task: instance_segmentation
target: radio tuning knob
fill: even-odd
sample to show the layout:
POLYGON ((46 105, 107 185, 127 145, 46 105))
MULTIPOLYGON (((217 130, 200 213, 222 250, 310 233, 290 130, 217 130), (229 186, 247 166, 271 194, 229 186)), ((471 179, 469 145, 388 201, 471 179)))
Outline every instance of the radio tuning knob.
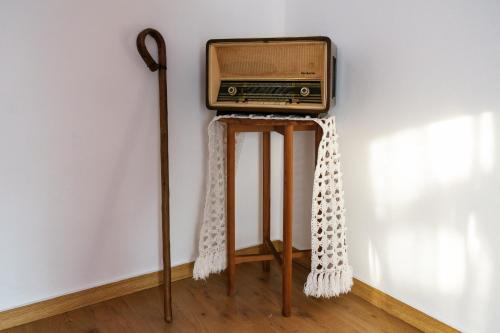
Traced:
POLYGON ((231 87, 228 87, 227 91, 229 95, 233 96, 236 95, 237 91, 237 88, 233 86, 229 86, 231 87))
POLYGON ((301 87, 300 91, 300 95, 304 97, 308 96, 310 93, 310 89, 307 87, 301 87))

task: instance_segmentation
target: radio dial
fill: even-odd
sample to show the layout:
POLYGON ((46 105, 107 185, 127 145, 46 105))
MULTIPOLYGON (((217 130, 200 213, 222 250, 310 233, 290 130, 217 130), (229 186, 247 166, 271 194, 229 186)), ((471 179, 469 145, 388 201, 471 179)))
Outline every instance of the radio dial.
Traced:
POLYGON ((307 87, 301 87, 300 91, 300 95, 304 97, 308 96, 310 93, 310 89, 307 87))
POLYGON ((236 95, 237 91, 237 88, 233 86, 229 86, 231 87, 228 87, 227 91, 229 95, 233 96, 236 95))

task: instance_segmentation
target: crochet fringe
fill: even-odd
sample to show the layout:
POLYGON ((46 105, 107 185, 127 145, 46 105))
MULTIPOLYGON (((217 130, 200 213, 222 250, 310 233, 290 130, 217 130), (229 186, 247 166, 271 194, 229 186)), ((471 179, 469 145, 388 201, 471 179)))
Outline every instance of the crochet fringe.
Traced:
POLYGON ((308 296, 329 298, 338 296, 344 293, 348 293, 351 289, 353 282, 353 275, 351 267, 349 266, 343 269, 345 270, 340 270, 329 272, 321 272, 311 271, 308 276, 306 284, 304 286, 304 293, 308 296))
POLYGON ((226 269, 227 263, 227 258, 225 250, 220 252, 211 252, 207 254, 201 255, 196 259, 193 271, 193 278, 196 280, 205 279, 212 273, 219 273, 226 269))

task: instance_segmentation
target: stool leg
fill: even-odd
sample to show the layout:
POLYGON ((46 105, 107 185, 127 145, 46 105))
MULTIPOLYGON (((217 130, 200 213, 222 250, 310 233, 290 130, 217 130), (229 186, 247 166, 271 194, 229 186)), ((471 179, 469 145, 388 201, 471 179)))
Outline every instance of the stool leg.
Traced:
POLYGON ((282 287, 283 306, 282 311, 283 316, 287 317, 291 315, 291 299, 292 277, 292 232, 293 210, 293 126, 288 124, 285 128, 284 143, 284 185, 283 194, 284 198, 283 207, 283 244, 282 287))
POLYGON ((229 123, 227 126, 227 149, 226 153, 227 161, 227 178, 226 182, 227 190, 226 216, 227 230, 226 234, 227 238, 226 242, 227 246, 227 267, 228 289, 228 295, 231 296, 235 294, 235 267, 236 269, 235 260, 235 133, 233 128, 229 123))
POLYGON ((318 152, 320 143, 322 138, 322 127, 321 129, 320 125, 316 124, 315 135, 315 165, 317 162, 318 152))
MULTIPOLYGON (((262 163, 263 185, 263 197, 262 201, 263 213, 263 239, 264 241, 262 247, 264 250, 266 247, 265 242, 270 240, 270 206, 271 202, 270 197, 270 166, 271 162, 270 149, 270 132, 263 132, 262 151, 262 157, 263 165, 262 163)), ((265 272, 270 272, 270 262, 265 260, 262 264, 263 270, 265 272)))

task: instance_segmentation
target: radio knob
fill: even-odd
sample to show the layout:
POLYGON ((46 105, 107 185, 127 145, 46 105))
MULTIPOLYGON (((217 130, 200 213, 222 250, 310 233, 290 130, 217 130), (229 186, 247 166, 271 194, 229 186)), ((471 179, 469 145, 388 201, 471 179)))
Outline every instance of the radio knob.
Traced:
POLYGON ((237 91, 237 88, 233 86, 229 86, 231 87, 228 87, 227 91, 229 95, 233 96, 236 95, 237 91))
POLYGON ((310 93, 310 89, 307 87, 301 87, 300 91, 300 95, 304 97, 308 96, 310 93))

